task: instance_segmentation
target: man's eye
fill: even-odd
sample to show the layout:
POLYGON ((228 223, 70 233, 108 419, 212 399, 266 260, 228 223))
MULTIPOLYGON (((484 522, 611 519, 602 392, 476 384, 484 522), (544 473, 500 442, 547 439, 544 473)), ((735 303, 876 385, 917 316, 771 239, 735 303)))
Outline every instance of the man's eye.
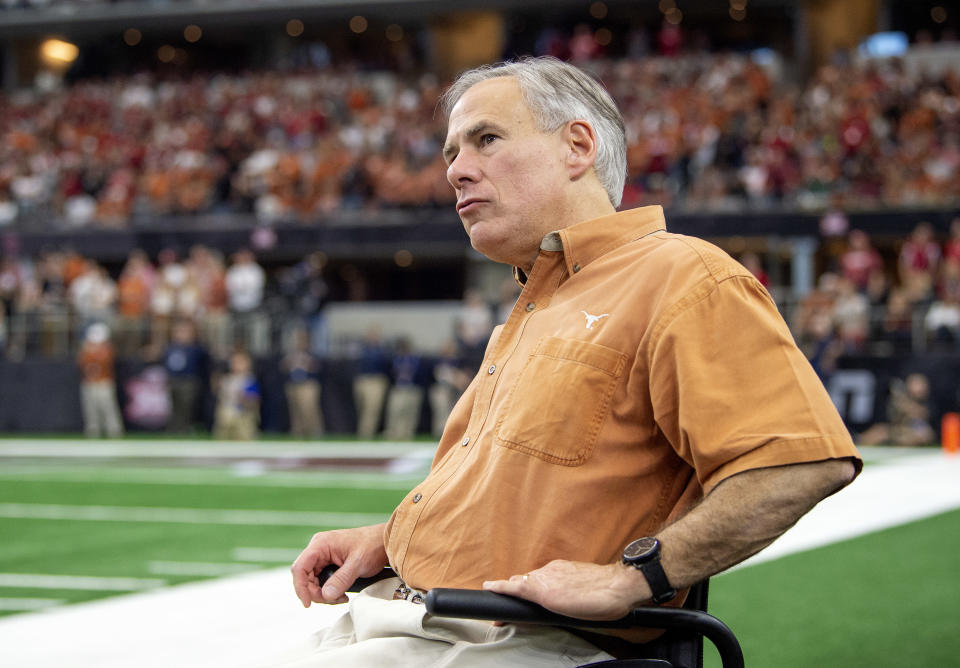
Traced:
POLYGON ((480 137, 480 141, 481 145, 488 145, 492 143, 496 139, 497 139, 496 135, 490 134, 485 134, 480 137))

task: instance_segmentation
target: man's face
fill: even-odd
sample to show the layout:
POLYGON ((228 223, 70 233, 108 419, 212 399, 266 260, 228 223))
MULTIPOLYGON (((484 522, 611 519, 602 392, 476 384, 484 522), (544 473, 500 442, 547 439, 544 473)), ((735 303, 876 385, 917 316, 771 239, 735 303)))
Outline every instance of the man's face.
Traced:
POLYGON ((457 211, 474 248, 493 260, 517 265, 528 269, 535 259, 543 236, 555 229, 558 216, 562 215, 563 194, 570 181, 565 166, 564 158, 567 154, 563 131, 544 133, 537 129, 534 118, 524 102, 519 85, 513 77, 499 77, 481 82, 468 89, 451 111, 443 156, 448 165, 447 178, 457 193, 457 211))

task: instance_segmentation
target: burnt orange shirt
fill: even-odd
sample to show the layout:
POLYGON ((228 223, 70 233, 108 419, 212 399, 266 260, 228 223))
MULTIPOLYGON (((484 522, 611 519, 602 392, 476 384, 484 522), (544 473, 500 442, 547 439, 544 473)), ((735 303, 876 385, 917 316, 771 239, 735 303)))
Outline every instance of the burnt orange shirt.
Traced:
POLYGON ((77 362, 81 369, 84 382, 114 381, 114 352, 113 347, 109 342, 99 343, 85 342, 78 353, 77 362))
POLYGON ((666 232, 661 207, 646 207, 588 221, 548 235, 511 315, 491 336, 482 368, 451 414, 428 477, 397 507, 384 533, 390 563, 412 588, 479 587, 482 582, 534 570, 555 558, 611 564, 631 540, 656 533, 727 477, 749 469, 836 458, 860 460, 845 427, 816 375, 796 345, 769 294, 747 270, 707 242, 666 232))
POLYGON ((117 284, 119 302, 118 309, 121 316, 132 318, 138 318, 144 316, 148 310, 150 299, 150 291, 142 275, 125 273, 120 278, 117 284))

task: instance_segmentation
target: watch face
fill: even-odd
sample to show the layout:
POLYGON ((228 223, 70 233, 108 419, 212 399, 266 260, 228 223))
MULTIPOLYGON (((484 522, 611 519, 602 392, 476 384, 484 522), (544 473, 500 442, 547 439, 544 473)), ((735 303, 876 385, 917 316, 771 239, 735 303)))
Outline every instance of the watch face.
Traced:
POLYGON ((631 542, 624 550, 623 558, 632 560, 635 559, 641 560, 652 555, 658 544, 657 539, 652 537, 644 537, 631 542))

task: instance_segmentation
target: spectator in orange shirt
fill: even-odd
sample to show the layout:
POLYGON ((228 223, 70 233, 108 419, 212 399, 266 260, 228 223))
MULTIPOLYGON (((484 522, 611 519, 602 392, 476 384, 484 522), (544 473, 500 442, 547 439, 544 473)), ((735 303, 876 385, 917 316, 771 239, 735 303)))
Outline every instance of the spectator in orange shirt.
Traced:
POLYGON ((118 311, 117 328, 118 348, 121 354, 130 355, 137 354, 143 345, 147 324, 146 320, 149 310, 151 296, 148 261, 142 252, 134 252, 130 256, 117 282, 118 300, 118 311))
POLYGON ((88 327, 85 338, 77 357, 77 363, 82 372, 81 391, 81 400, 85 435, 94 438, 101 436, 120 437, 124 432, 116 396, 114 362, 115 352, 109 340, 109 329, 104 323, 93 323, 88 327))

